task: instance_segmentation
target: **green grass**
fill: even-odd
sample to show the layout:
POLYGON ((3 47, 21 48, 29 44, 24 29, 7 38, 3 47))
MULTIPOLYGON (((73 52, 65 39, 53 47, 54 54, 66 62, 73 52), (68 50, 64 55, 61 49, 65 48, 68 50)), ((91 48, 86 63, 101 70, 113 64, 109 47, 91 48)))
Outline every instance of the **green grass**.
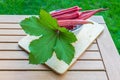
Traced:
POLYGON ((105 8, 109 8, 109 10, 104 12, 99 13, 96 15, 101 15, 103 16, 105 20, 109 30, 111 34, 117 48, 120 54, 120 18, 119 20, 120 14, 120 0, 0 0, 0 14, 4 15, 7 14, 14 15, 18 14, 22 15, 25 14, 29 15, 30 13, 30 15, 39 14, 40 7, 41 8, 42 8, 48 11, 54 10, 55 9, 59 9, 71 7, 77 5, 83 8, 83 10, 92 9, 101 8, 101 7, 105 8))

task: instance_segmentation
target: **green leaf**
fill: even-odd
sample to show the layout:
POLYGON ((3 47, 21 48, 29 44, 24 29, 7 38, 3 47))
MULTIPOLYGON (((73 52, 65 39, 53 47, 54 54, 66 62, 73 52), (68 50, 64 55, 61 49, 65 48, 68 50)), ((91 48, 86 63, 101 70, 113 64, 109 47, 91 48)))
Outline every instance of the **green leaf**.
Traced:
POLYGON ((70 64, 70 63, 72 60, 74 56, 74 52, 75 52, 74 48, 71 44, 67 42, 65 38, 61 37, 63 36, 61 34, 57 39, 56 45, 54 49, 55 49, 55 52, 57 56, 57 58, 64 61, 68 64, 70 64))
POLYGON ((75 35, 73 34, 75 33, 73 33, 67 29, 62 27, 60 29, 59 27, 60 34, 63 39, 67 41, 65 42, 71 43, 77 41, 77 39, 75 35))
POLYGON ((47 36, 43 36, 40 38, 31 42, 29 46, 30 52, 29 57, 30 63, 35 64, 44 63, 50 58, 51 58, 52 55, 54 50, 53 47, 55 46, 56 40, 57 38, 55 33, 54 32, 50 32, 52 33, 48 35, 50 36, 45 37, 47 36))
POLYGON ((58 23, 57 25, 57 20, 50 15, 50 14, 43 10, 40 10, 40 18, 41 24, 44 24, 44 27, 45 26, 50 28, 54 30, 58 29, 59 27, 58 23), (47 23, 45 24, 43 23, 47 23))
POLYGON ((37 17, 33 16, 28 18, 27 18, 24 20, 20 22, 20 24, 22 28, 26 33, 31 35, 40 36, 42 34, 46 34, 47 32, 48 30, 48 32, 51 31, 50 29, 45 27, 41 24, 40 23, 39 19, 37 17))

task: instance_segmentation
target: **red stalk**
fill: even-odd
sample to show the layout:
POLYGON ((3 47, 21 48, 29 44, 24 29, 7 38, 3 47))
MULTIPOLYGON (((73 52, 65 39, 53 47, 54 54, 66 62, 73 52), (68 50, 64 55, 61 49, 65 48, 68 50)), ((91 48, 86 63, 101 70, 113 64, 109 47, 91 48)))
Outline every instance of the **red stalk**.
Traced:
POLYGON ((56 18, 58 20, 65 20, 70 19, 74 19, 79 17, 79 13, 80 12, 76 11, 72 13, 67 14, 69 13, 57 16, 54 16, 54 18, 56 18))
POLYGON ((104 11, 108 9, 101 8, 99 9, 93 10, 89 10, 81 12, 81 16, 80 14, 78 19, 84 20, 87 19, 98 12, 104 11))
POLYGON ((64 26, 62 27, 67 26, 74 26, 82 24, 86 24, 91 23, 92 25, 92 22, 84 20, 79 20, 75 19, 77 20, 58 20, 59 27, 60 26, 64 26))
POLYGON ((72 12, 81 10, 82 9, 77 6, 75 6, 70 8, 64 9, 59 11, 53 12, 50 14, 54 17, 55 16, 61 15, 67 13, 71 13, 72 12))

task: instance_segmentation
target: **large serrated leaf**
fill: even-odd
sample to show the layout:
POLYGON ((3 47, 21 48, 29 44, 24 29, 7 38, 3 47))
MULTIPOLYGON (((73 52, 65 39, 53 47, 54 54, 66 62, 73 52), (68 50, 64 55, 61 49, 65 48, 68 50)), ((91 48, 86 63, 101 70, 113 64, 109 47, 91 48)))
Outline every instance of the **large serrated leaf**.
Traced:
POLYGON ((46 34, 47 30, 49 33, 50 29, 46 27, 43 26, 45 25, 40 24, 40 22, 38 18, 34 16, 27 18, 20 22, 20 24, 22 28, 27 34, 31 35, 40 36, 42 34, 46 34))
POLYGON ((70 63, 72 60, 74 56, 74 51, 75 53, 74 46, 73 48, 72 44, 68 43, 65 39, 60 36, 59 35, 59 39, 58 37, 57 40, 56 45, 54 49, 55 49, 55 51, 57 58, 64 61, 68 64, 70 64, 70 63))
POLYGON ((30 52, 29 57, 30 63, 35 64, 44 63, 50 58, 51 58, 52 55, 54 50, 53 48, 55 45, 57 37, 56 36, 54 32, 50 32, 52 33, 48 35, 50 36, 45 37, 47 36, 43 36, 38 39, 35 40, 31 42, 29 46, 30 52))
POLYGON ((58 27, 57 20, 50 15, 50 14, 43 10, 41 10, 40 13, 40 20, 42 21, 41 24, 43 23, 44 25, 45 26, 50 28, 54 30, 58 29, 59 25, 58 27), (45 23, 47 24, 44 24, 45 23))
POLYGON ((67 41, 65 42, 71 43, 77 41, 77 39, 75 35, 73 35, 75 34, 65 28, 61 27, 62 28, 59 28, 60 33, 58 34, 62 36, 60 37, 65 40, 67 41))

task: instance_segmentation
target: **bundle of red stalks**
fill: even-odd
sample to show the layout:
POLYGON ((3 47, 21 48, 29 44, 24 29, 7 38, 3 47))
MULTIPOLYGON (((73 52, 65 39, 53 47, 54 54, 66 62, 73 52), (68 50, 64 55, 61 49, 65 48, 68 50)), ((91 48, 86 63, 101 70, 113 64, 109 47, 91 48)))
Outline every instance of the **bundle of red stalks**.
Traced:
POLYGON ((108 9, 106 9, 102 8, 93 10, 79 11, 83 8, 77 7, 79 6, 75 6, 70 8, 64 9, 57 11, 51 13, 52 17, 56 18, 58 22, 59 26, 64 27, 70 30, 74 29, 76 26, 77 25, 86 24, 91 23, 93 23, 85 19, 91 18, 90 17, 98 12, 104 11, 108 9))

